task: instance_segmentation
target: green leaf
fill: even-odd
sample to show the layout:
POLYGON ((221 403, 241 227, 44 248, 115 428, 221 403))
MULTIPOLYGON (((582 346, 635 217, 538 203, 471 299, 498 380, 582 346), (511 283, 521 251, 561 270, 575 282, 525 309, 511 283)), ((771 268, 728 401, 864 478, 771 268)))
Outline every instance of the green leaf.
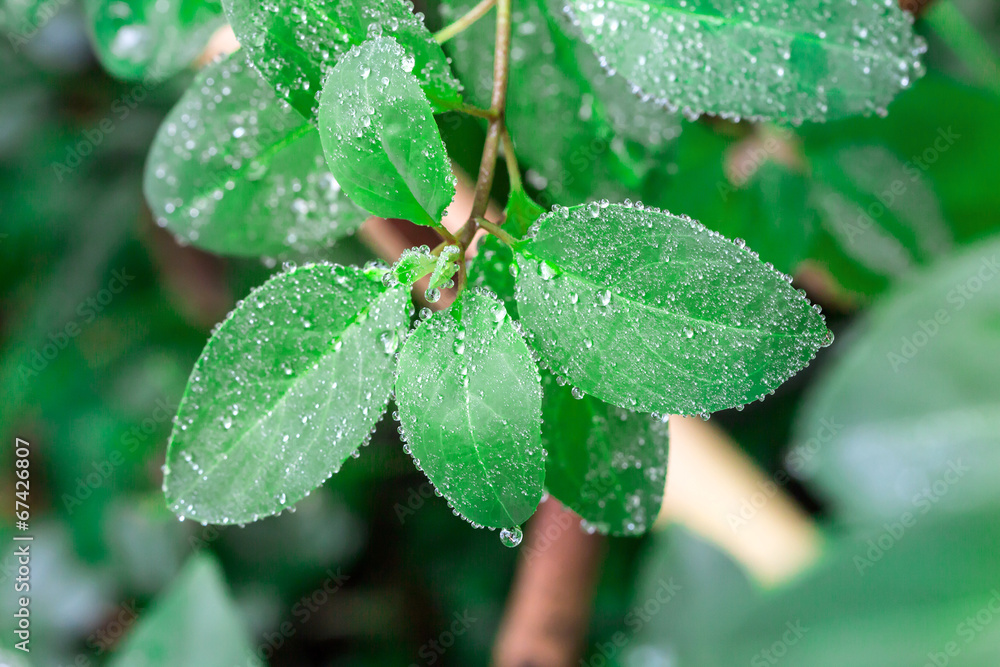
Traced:
POLYGON ((193 555, 167 590, 140 619, 137 627, 130 632, 110 663, 111 667, 174 667, 180 665, 198 665, 202 667, 263 666, 253 650, 239 610, 229 596, 221 569, 213 559, 204 555, 193 555))
POLYGON ((656 519, 662 503, 667 474, 668 430, 666 421, 611 405, 566 386, 560 386, 551 375, 546 375, 543 381, 543 415, 542 442, 548 454, 546 461, 546 488, 558 500, 573 510, 598 531, 615 535, 637 535, 646 531, 656 519))
POLYGON ((837 241, 848 256, 866 270, 881 276, 899 277, 917 264, 925 264, 951 249, 951 234, 936 198, 919 170, 905 164, 891 152, 878 145, 857 145, 828 150, 811 157, 815 183, 812 194, 813 205, 819 210, 824 228, 837 241))
POLYGON ((418 224, 433 226, 438 224, 455 194, 455 181, 444 145, 434 120, 432 110, 411 71, 414 63, 394 39, 377 37, 354 49, 334 67, 324 86, 319 115, 322 143, 330 169, 353 201, 372 213, 383 217, 407 219, 418 224))
POLYGON ((515 280, 512 271, 514 256, 510 247, 491 234, 485 234, 478 242, 478 248, 468 272, 469 287, 488 288, 503 302, 511 318, 518 321, 517 305, 515 294, 515 280))
POLYGON ((318 131, 275 95, 268 84, 247 63, 240 52, 206 67, 167 117, 158 132, 146 164, 144 191, 158 223, 192 245, 217 253, 244 256, 282 256, 292 252, 305 256, 329 248, 337 239, 354 232, 368 215, 348 200, 326 165, 318 131))
POLYGON ((457 512, 475 525, 509 528, 519 525, 531 515, 541 498, 544 473, 543 451, 540 442, 541 392, 539 374, 527 346, 500 302, 487 292, 475 292, 467 289, 449 310, 436 312, 413 332, 400 353, 396 384, 396 398, 404 437, 415 461, 457 512))
POLYGON ((451 74, 446 56, 424 25, 422 15, 413 13, 413 5, 403 0, 340 0, 324 3, 295 0, 281 5, 263 0, 223 0, 226 12, 234 31, 250 60, 277 92, 308 119, 315 120, 319 105, 319 95, 329 69, 353 48, 371 37, 382 35, 394 38, 402 45, 427 96, 439 112, 461 106, 460 86, 451 74))
POLYGON ((452 282, 452 278, 459 269, 458 262, 464 261, 461 252, 461 247, 454 245, 448 245, 443 248, 438 256, 434 269, 429 280, 428 289, 431 290, 446 287, 452 282))
POLYGON ((545 213, 545 209, 538 205, 522 189, 513 189, 510 194, 504 211, 505 217, 505 230, 520 238, 526 235, 529 229, 539 217, 545 213))
POLYGON ((898 92, 909 87, 924 72, 919 57, 926 49, 924 41, 913 34, 912 17, 892 2, 827 3, 820 0, 763 0, 750 10, 741 3, 693 3, 682 0, 657 0, 651 4, 628 0, 567 0, 567 7, 586 40, 607 68, 618 72, 637 87, 644 99, 684 110, 689 114, 711 113, 732 118, 780 118, 794 122, 826 120, 883 110, 898 92))
POLYGON ((879 524, 909 511, 925 512, 922 503, 914 505, 926 489, 933 489, 934 511, 964 512, 980 504, 1000 508, 1000 491, 994 475, 1000 461, 1000 326, 1000 240, 995 237, 910 278, 880 300, 850 334, 835 364, 828 367, 803 405, 788 461, 790 468, 816 486, 845 521, 879 524), (956 463, 968 469, 957 477, 951 472, 956 463))
POLYGON ((91 36, 102 65, 114 76, 128 80, 142 80, 149 85, 163 80, 184 68, 203 51, 210 37, 224 22, 221 5, 218 0, 85 0, 84 5, 90 25, 91 36))
POLYGON ((741 405, 767 395, 810 361, 820 347, 833 341, 817 308, 790 286, 788 277, 764 265, 755 254, 688 219, 641 207, 592 203, 547 214, 539 220, 536 235, 518 248, 517 302, 520 319, 533 335, 532 342, 550 368, 585 392, 627 409, 668 413, 704 413, 741 405))
POLYGON ((419 247, 409 248, 403 251, 399 258, 392 266, 390 273, 396 281, 408 287, 421 278, 434 270, 437 264, 437 257, 431 254, 429 246, 425 245, 419 247))
POLYGON ((281 273, 250 294, 215 332, 195 366, 183 397, 168 451, 165 490, 171 509, 181 515, 215 523, 241 523, 279 512, 292 505, 332 475, 364 443, 386 407, 391 387, 395 352, 408 327, 408 294, 404 288, 386 289, 381 282, 385 272, 317 263, 281 273))

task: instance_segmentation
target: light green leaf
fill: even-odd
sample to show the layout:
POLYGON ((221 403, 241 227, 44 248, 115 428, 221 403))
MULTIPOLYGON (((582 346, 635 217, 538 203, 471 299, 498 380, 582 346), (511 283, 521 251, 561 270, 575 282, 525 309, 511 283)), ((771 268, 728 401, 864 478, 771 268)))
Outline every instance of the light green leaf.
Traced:
POLYGON ((267 83, 247 63, 239 51, 227 59, 207 66, 173 109, 158 132, 146 164, 144 190, 158 223, 193 245, 216 253, 245 256, 282 256, 292 252, 305 255, 329 248, 337 239, 354 232, 368 216, 348 199, 326 166, 318 131, 276 95, 267 83))
POLYGON ((543 451, 540 442, 541 392, 539 375, 528 349, 502 304, 487 292, 465 291, 449 310, 436 312, 413 332, 400 353, 396 384, 396 398, 404 437, 415 461, 457 512, 476 525, 507 528, 518 526, 532 514, 541 498, 544 473, 543 451))
POLYGON ((455 193, 455 181, 444 145, 434 120, 432 110, 411 71, 414 63, 394 39, 377 37, 354 49, 334 67, 324 86, 319 115, 322 143, 330 169, 353 201, 372 213, 384 217, 406 219, 418 224, 437 226, 455 193))
POLYGON ((390 273, 396 281, 408 287, 422 277, 432 272, 437 264, 437 257, 431 254, 429 246, 424 246, 409 248, 403 251, 399 258, 392 266, 390 273))
POLYGON ((464 261, 461 252, 461 247, 454 245, 448 245, 443 248, 438 256, 434 269, 429 280, 428 289, 439 289, 447 286, 452 282, 452 278, 458 270, 458 262, 464 261))
POLYGON ((197 665, 201 667, 263 667, 253 650, 239 610, 229 596, 221 569, 213 559, 204 555, 194 555, 167 590, 140 619, 136 628, 130 632, 110 663, 111 667, 176 667, 180 665, 197 665))
POLYGON ((371 37, 383 35, 397 39, 413 64, 412 70, 437 111, 456 109, 461 103, 460 86, 451 74, 446 56, 424 25, 422 15, 413 13, 413 5, 405 0, 337 0, 325 3, 296 0, 281 4, 257 0, 225 0, 223 4, 234 31, 250 60, 277 92, 308 119, 315 120, 319 105, 319 95, 330 68, 352 49, 371 37))
POLYGON ((788 284, 788 277, 764 265, 756 254, 729 241, 692 220, 652 209, 594 203, 547 214, 540 219, 534 236, 518 248, 517 304, 521 321, 533 333, 532 343, 552 370, 587 393, 627 409, 683 414, 712 412, 761 399, 811 361, 819 347, 833 341, 817 308, 788 284))
POLYGON ((812 483, 831 502, 838 516, 848 522, 882 523, 908 512, 926 513, 927 489, 936 512, 965 512, 976 506, 1000 507, 1000 491, 994 474, 1000 464, 1000 316, 1000 240, 993 238, 912 277, 881 299, 850 334, 841 355, 820 379, 803 404, 788 462, 789 468, 812 483))
POLYGON ((184 68, 203 51, 210 37, 225 22, 219 0, 85 0, 84 5, 90 24, 91 37, 101 63, 113 76, 129 80, 143 80, 147 85, 160 82, 184 68))
POLYGON ((321 484, 364 444, 388 403, 395 353, 408 328, 408 295, 405 289, 383 287, 384 271, 316 264, 281 273, 250 294, 215 332, 195 366, 183 397, 168 451, 165 490, 171 509, 180 515, 214 523, 242 523, 284 510, 321 484))
POLYGON ((844 2, 832 4, 819 0, 764 0, 750 8, 737 1, 691 2, 684 0, 657 0, 649 4, 628 0, 566 0, 566 6, 586 39, 607 68, 618 72, 637 87, 644 99, 683 109, 689 114, 712 113, 726 117, 779 118, 795 122, 828 120, 856 114, 883 111, 898 92, 909 87, 924 72, 919 58, 927 46, 913 33, 912 18, 893 2, 844 2))
POLYGON ((543 415, 542 442, 548 454, 546 461, 546 489, 558 500, 573 510, 598 531, 615 535, 637 535, 646 531, 654 522, 662 504, 667 475, 668 429, 666 421, 611 405, 566 386, 560 386, 551 375, 543 378, 543 415))

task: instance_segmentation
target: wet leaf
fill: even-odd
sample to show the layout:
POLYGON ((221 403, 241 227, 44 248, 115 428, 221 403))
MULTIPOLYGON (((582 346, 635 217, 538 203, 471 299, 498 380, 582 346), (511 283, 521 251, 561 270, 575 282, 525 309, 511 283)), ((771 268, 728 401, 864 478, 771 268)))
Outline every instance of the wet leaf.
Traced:
POLYGON ((451 74, 446 56, 424 25, 422 15, 414 14, 412 3, 405 0, 340 0, 324 3, 295 0, 286 4, 277 4, 263 0, 224 0, 226 12, 234 31, 250 60, 277 92, 307 118, 314 121, 318 110, 320 92, 329 69, 354 47, 374 36, 383 35, 396 39, 413 62, 412 71, 438 112, 456 108, 461 104, 460 86, 451 74))
POLYGON ((383 217, 407 219, 418 224, 436 226, 455 195, 455 181, 444 145, 434 120, 432 110, 411 71, 414 62, 394 39, 379 37, 370 40, 353 50, 332 70, 323 90, 320 113, 320 134, 330 169, 352 200, 372 213, 383 217))
POLYGON ((391 273, 395 280, 407 287, 411 285, 419 279, 433 271, 437 263, 437 258, 431 254, 429 246, 424 245, 419 247, 405 249, 397 261, 392 266, 391 273))
POLYGON ((548 453, 546 461, 546 489, 562 503, 573 510, 598 531, 615 535, 636 535, 645 532, 656 519, 662 503, 666 481, 668 446, 668 423, 650 415, 632 412, 585 395, 569 386, 560 386, 551 375, 544 378, 542 443, 548 453))
POLYGON ((534 236, 518 248, 517 304, 519 314, 545 364, 588 394, 628 409, 686 414, 716 411, 761 399, 810 362, 819 348, 833 340, 819 312, 788 283, 788 277, 763 264, 756 254, 710 231, 697 222, 653 209, 594 203, 550 213, 540 218, 534 236))
MULTIPOLYGON (((536 190, 544 191, 539 201, 570 203, 586 197, 626 197, 640 185, 648 164, 636 162, 623 138, 632 128, 649 136, 660 131, 672 136, 678 119, 660 109, 656 121, 646 125, 633 113, 628 123, 618 125, 608 109, 621 107, 615 101, 619 95, 629 95, 627 83, 619 79, 608 81, 602 73, 597 85, 586 74, 601 71, 592 53, 564 31, 564 21, 551 13, 543 0, 512 0, 512 36, 507 121, 520 160, 526 165, 525 182, 536 190)), ((466 87, 469 100, 488 107, 492 85, 494 37, 492 21, 480 21, 445 44, 454 61, 454 67, 466 87)), ((441 3, 445 21, 454 20, 474 5, 475 0, 441 3)))
POLYGON ((161 125, 146 164, 144 191, 158 223, 193 245, 216 253, 245 256, 309 254, 331 247, 337 239, 354 232, 368 216, 348 199, 326 166, 318 131, 276 95, 267 83, 247 63, 240 52, 205 68, 161 125))
POLYGON ((202 667, 263 666, 253 650, 239 609, 230 597, 220 568, 214 560, 204 554, 190 557, 184 568, 167 590, 139 620, 138 625, 128 633, 122 646, 115 651, 112 667, 173 667, 179 665, 198 665, 202 667))
POLYGON ((531 515, 541 498, 544 467, 540 436, 541 391, 539 374, 528 349, 502 304, 489 293, 466 290, 450 310, 437 312, 417 328, 407 340, 400 355, 396 384, 396 398, 405 439, 416 462, 457 512, 476 525, 505 528, 517 526, 531 515))
POLYGON ((214 523, 238 523, 252 521, 290 507, 333 474, 364 443, 386 407, 391 387, 394 355, 408 327, 408 294, 403 288, 386 289, 382 282, 384 271, 316 264, 281 273, 250 294, 215 332, 195 366, 183 397, 168 451, 165 490, 171 509, 180 515, 214 523))
POLYGON ((460 248, 454 244, 443 247, 436 260, 435 266, 429 280, 428 289, 439 289, 447 286, 453 282, 452 278, 458 270, 458 262, 464 261, 460 248))
POLYGON ((143 80, 148 84, 156 84, 183 69, 203 51, 210 37, 225 22, 219 0, 85 0, 84 5, 90 25, 90 34, 103 67, 116 77, 129 80, 143 80))
POLYGON ((895 2, 869 1, 830 4, 819 0, 764 0, 749 7, 739 2, 691 3, 684 0, 658 0, 650 5, 629 0, 566 0, 566 6, 585 38, 608 69, 616 71, 632 83, 644 99, 684 109, 688 114, 712 113, 726 117, 767 118, 819 121, 884 110, 898 92, 909 87, 924 72, 919 58, 926 48, 923 40, 914 35, 911 15, 902 11, 895 2))

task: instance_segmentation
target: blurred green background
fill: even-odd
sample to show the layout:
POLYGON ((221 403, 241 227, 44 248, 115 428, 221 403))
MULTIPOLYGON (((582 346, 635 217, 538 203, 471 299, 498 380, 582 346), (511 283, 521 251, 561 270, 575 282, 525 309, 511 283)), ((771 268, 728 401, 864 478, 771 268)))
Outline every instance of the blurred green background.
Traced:
MULTIPOLYGON (((671 666, 769 665, 907 667, 1000 665, 1000 141, 1000 6, 988 0, 934 4, 917 26, 929 41, 928 75, 891 105, 888 116, 787 129, 715 122, 650 121, 660 134, 652 141, 631 109, 610 109, 616 149, 561 185, 546 177, 546 155, 570 163, 567 151, 595 130, 577 114, 541 143, 527 179, 545 203, 601 196, 630 197, 690 215, 731 237, 741 237, 823 305, 838 341, 768 401, 713 417, 762 471, 806 510, 823 535, 820 557, 784 581, 762 585, 736 556, 690 526, 675 524, 642 539, 607 540, 583 664, 671 666), (773 136, 796 157, 754 160, 753 146, 773 136), (738 168, 747 153, 753 163, 748 176, 738 168)), ((218 258, 179 244, 152 222, 140 189, 145 157, 161 120, 193 78, 193 68, 141 83, 105 58, 108 75, 90 46, 105 27, 74 2, 4 0, 0 52, 0 416, 5 445, 0 462, 0 544, 12 543, 15 435, 31 442, 32 652, 0 657, 0 664, 69 665, 137 664, 129 645, 159 646, 161 665, 222 664, 249 649, 273 665, 487 665, 519 553, 455 517, 404 455, 393 424, 384 421, 364 454, 291 512, 240 528, 181 524, 163 505, 161 469, 170 424, 189 372, 212 328, 246 293, 276 269, 259 262, 218 258), (474 619, 447 650, 434 649, 457 617, 474 619)), ((0 548, 0 646, 13 647, 13 546, 0 548)), ((482 134, 478 124, 442 121, 452 155, 464 166, 479 160, 458 141, 482 134)), ((566 103, 561 85, 552 85, 513 125, 566 103)), ((329 259, 363 264, 372 253, 353 238, 336 247, 329 259)), ((458 72, 472 90, 479 72, 473 64, 458 72)), ((201 27, 203 42, 218 23, 216 9, 201 27)), ((432 23, 456 9, 445 4, 428 12, 432 23)), ((458 62, 471 39, 450 46, 458 62)), ((731 506, 709 509, 728 517, 741 511, 731 506)))

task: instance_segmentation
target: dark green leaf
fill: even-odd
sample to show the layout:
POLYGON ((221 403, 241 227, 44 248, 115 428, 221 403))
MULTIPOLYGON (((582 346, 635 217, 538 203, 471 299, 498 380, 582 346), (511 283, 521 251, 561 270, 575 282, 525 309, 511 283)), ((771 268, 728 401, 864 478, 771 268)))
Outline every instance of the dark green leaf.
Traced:
POLYGON ((219 0, 85 0, 84 4, 91 27, 91 35, 102 64, 113 76, 129 80, 143 80, 145 85, 152 85, 169 77, 185 67, 203 51, 210 37, 225 22, 219 0))
POLYGON ((111 662, 112 667, 175 667, 181 665, 197 665, 201 667, 261 667, 262 663, 253 651, 239 610, 229 596, 221 570, 214 560, 204 555, 194 555, 168 589, 140 619, 137 627, 129 634, 111 662))
POLYGON ((533 512, 541 498, 544 471, 543 452, 540 442, 541 393, 539 374, 528 349, 502 304, 488 293, 466 290, 450 310, 437 312, 410 335, 400 355, 396 383, 396 398, 405 439, 416 463, 457 511, 471 523, 491 527, 515 527, 527 519, 533 512))
POLYGON ((414 62, 394 39, 380 37, 369 40, 346 55, 331 72, 324 87, 319 115, 322 142, 330 169, 353 201, 372 213, 384 217, 406 219, 422 225, 437 225, 455 193, 455 182, 445 148, 433 117, 433 112, 411 71, 414 62))
POLYGON ((158 222, 189 243, 216 253, 246 256, 308 254, 328 248, 337 239, 355 231, 368 215, 348 200, 326 166, 318 131, 276 95, 239 52, 205 68, 162 124, 146 164, 144 190, 158 222))
POLYGON ((423 15, 413 13, 413 5, 403 0, 340 0, 324 3, 297 0, 281 5, 261 0, 225 0, 224 5, 234 32, 254 65, 277 92, 307 118, 314 121, 318 110, 320 92, 329 69, 351 49, 370 37, 385 35, 399 41, 413 65, 412 69, 432 103, 440 111, 457 108, 461 104, 460 87, 452 75, 444 53, 423 24, 423 15))
POLYGON ((511 191, 505 211, 505 230, 519 238, 525 236, 533 223, 545 213, 545 209, 538 205, 522 189, 515 189, 511 191))
POLYGON ((180 408, 168 451, 165 490, 170 506, 177 514, 215 523, 240 523, 276 513, 294 504, 329 477, 364 443, 386 407, 391 387, 394 354, 408 327, 408 293, 402 288, 386 289, 382 283, 384 271, 316 264, 281 273, 250 294, 213 335, 194 368, 180 408))
POLYGON ((478 244, 478 250, 469 269, 469 286, 474 287, 484 287, 496 294, 504 304, 509 314, 514 320, 518 320, 517 303, 515 297, 515 281, 512 269, 514 258, 511 248, 490 233, 482 237, 478 244))
POLYGON ((1000 330, 1000 242, 994 238, 907 281, 877 303, 843 348, 843 356, 831 367, 804 404, 788 465, 818 487, 847 521, 883 522, 907 512, 922 512, 928 488, 936 506, 964 512, 974 505, 1000 506, 1000 491, 994 475, 1000 460, 1000 330))
POLYGON ((521 320, 533 335, 532 342, 552 370, 589 394, 628 409, 686 414, 711 412, 761 399, 811 361, 819 347, 833 341, 818 310, 788 284, 788 277, 764 265, 755 253, 729 241, 692 220, 641 207, 592 203, 547 214, 539 220, 536 235, 518 249, 517 303, 521 320))
POLYGON ((543 381, 543 417, 542 442, 548 454, 546 461, 546 489, 558 500, 573 510, 600 532, 618 535, 636 535, 645 532, 657 518, 662 502, 666 481, 668 446, 668 428, 665 421, 611 405, 590 396, 578 394, 568 386, 561 386, 547 374, 543 381))
POLYGON ((632 82, 646 99, 697 114, 707 112, 728 117, 771 118, 818 121, 884 109, 898 92, 906 88, 924 72, 919 59, 926 46, 912 31, 912 18, 892 2, 825 3, 820 0, 766 0, 748 8, 739 3, 690 3, 685 0, 658 0, 650 4, 627 0, 567 0, 567 5, 584 37, 605 65, 632 82))

